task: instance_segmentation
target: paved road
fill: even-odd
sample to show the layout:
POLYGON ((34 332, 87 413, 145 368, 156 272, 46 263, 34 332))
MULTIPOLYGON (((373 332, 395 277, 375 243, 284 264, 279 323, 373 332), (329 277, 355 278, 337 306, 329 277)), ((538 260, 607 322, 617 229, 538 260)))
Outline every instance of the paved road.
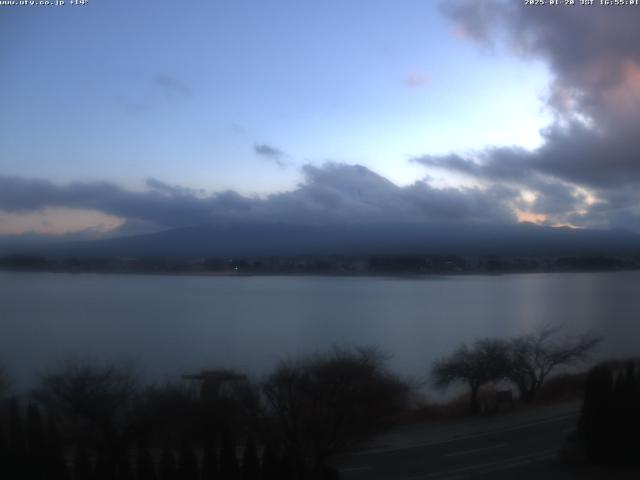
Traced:
POLYGON ((520 480, 527 478, 540 478, 541 472, 551 465, 553 460, 568 434, 576 426, 577 414, 571 413, 502 428, 484 433, 476 434, 445 441, 441 441, 403 447, 383 449, 351 455, 340 460, 341 479, 347 480, 449 480, 473 478, 516 478, 520 480))

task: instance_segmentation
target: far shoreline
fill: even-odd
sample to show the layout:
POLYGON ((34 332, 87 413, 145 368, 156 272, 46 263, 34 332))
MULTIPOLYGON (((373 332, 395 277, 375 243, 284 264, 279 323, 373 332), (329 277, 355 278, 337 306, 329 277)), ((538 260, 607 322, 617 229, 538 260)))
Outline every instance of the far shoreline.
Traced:
POLYGON ((315 277, 338 278, 384 278, 402 280, 416 280, 449 277, 497 277, 514 275, 585 274, 597 274, 633 272, 640 271, 640 267, 636 267, 608 269, 569 269, 525 270, 493 271, 451 271, 429 272, 339 272, 285 271, 255 272, 223 271, 191 271, 187 270, 169 271, 119 270, 84 270, 62 269, 25 269, 9 268, 0 266, 0 272, 9 273, 55 274, 76 275, 125 275, 169 277, 212 277, 235 278, 266 277, 315 277))

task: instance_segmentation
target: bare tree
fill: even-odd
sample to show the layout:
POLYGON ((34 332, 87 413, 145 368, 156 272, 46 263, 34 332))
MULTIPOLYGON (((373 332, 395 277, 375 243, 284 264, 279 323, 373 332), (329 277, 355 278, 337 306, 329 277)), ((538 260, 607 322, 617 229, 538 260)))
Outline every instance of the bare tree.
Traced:
POLYGON ((478 395, 480 388, 485 384, 503 379, 507 376, 509 364, 509 346, 507 342, 496 339, 483 339, 477 341, 470 347, 465 344, 461 345, 454 353, 435 362, 432 368, 432 377, 437 387, 444 388, 455 382, 464 382, 470 387, 470 411, 475 414, 480 410, 478 395))
POLYGON ((209 426, 208 418, 203 412, 197 391, 182 383, 163 383, 165 384, 151 385, 142 389, 134 405, 133 412, 137 431, 144 436, 151 435, 161 439, 165 445, 177 445, 185 438, 195 438, 201 435, 203 429, 209 426))
POLYGON ((514 339, 510 342, 510 364, 508 378, 517 386, 522 400, 529 403, 534 400, 538 392, 551 372, 558 367, 571 365, 585 360, 588 356, 601 341, 601 337, 588 333, 580 336, 557 338, 563 326, 546 325, 534 333, 521 336, 514 339))
POLYGON ((409 387, 386 369, 386 358, 376 349, 335 349, 329 353, 312 355, 292 362, 282 362, 265 382, 263 388, 269 412, 276 418, 286 442, 289 453, 298 464, 296 468, 306 464, 315 468, 322 468, 327 456, 340 452, 376 429, 380 427, 380 421, 405 407, 409 394, 409 387))
POLYGON ((67 362, 60 368, 42 376, 40 384, 33 392, 34 397, 62 419, 79 435, 89 435, 107 455, 116 460, 127 446, 130 439, 132 426, 131 412, 138 388, 137 376, 129 365, 104 363, 105 364, 67 362))

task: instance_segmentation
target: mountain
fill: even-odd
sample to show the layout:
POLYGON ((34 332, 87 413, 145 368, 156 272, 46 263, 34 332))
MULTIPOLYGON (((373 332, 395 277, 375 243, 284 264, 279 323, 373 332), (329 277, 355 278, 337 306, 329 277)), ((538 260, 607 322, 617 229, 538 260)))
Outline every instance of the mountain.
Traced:
POLYGON ((181 259, 209 257, 329 255, 396 255, 400 254, 431 255, 517 255, 525 256, 629 253, 640 252, 640 235, 628 231, 590 230, 540 226, 526 223, 499 226, 432 224, 375 224, 312 226, 284 224, 239 224, 203 225, 168 230, 150 234, 89 241, 52 244, 36 243, 20 245, 0 245, 0 253, 33 253, 56 257, 123 257, 130 258, 159 257, 181 259))

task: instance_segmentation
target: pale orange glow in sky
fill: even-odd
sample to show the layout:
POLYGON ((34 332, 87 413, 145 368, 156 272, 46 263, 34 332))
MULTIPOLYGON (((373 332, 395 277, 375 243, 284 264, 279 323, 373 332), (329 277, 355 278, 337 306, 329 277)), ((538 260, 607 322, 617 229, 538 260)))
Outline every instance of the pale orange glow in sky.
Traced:
POLYGON ((566 223, 557 223, 552 225, 552 227, 558 228, 563 227, 561 228, 579 229, 583 229, 584 227, 577 225, 570 224, 566 223))
MULTIPOLYGON (((518 222, 526 222, 533 223, 538 225, 542 225, 546 224, 547 220, 547 216, 543 214, 537 214, 520 210, 516 210, 518 222)), ((566 223, 555 223, 550 226, 555 227, 562 227, 575 229, 579 229, 584 227, 566 223)))
POLYGON ((520 210, 516 210, 516 214, 517 216, 518 222, 528 222, 538 224, 543 224, 546 220, 546 216, 542 214, 537 214, 520 210))
POLYGON ((125 223, 123 219, 96 211, 66 208, 50 207, 39 211, 21 214, 12 213, 0 211, 0 235, 6 235, 30 233, 53 235, 57 235, 88 230, 94 230, 96 234, 105 233, 118 227, 125 223))

